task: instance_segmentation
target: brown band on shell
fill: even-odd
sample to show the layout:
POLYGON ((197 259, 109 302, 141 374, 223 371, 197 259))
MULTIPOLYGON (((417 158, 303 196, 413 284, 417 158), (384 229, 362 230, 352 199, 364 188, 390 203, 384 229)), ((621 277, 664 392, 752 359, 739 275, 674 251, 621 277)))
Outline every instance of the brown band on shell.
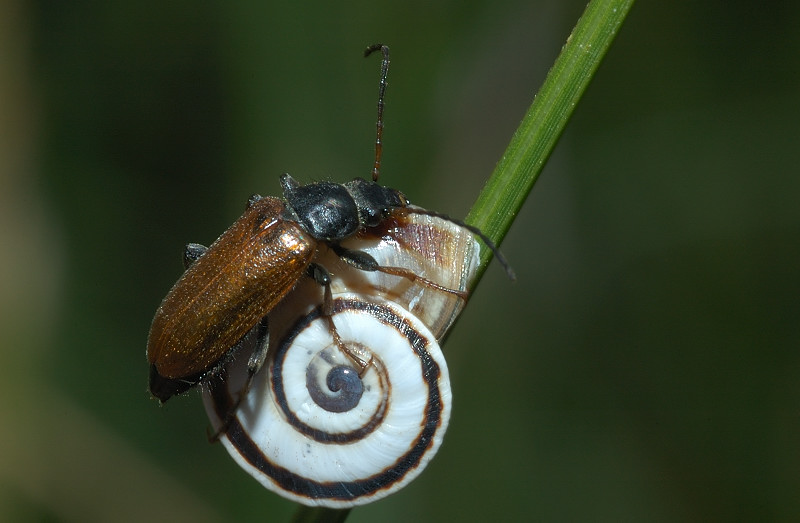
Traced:
MULTIPOLYGON (((237 418, 233 420, 225 436, 249 464, 272 479, 280 488, 297 496, 304 497, 311 501, 326 499, 344 502, 374 495, 403 480, 406 475, 417 467, 434 440, 434 436, 441 425, 442 405, 438 380, 441 373, 439 366, 427 350, 429 340, 422 336, 404 319, 396 315, 390 308, 374 303, 349 299, 336 299, 334 303, 334 314, 348 310, 367 311, 381 322, 394 328, 406 338, 419 360, 424 381, 428 389, 428 400, 422 416, 421 430, 406 453, 397 458, 393 464, 368 477, 349 482, 322 482, 299 475, 271 461, 245 431, 237 418)), ((224 414, 233 402, 227 387, 218 387, 211 391, 218 416, 224 414)), ((319 308, 311 313, 319 317, 319 308)))

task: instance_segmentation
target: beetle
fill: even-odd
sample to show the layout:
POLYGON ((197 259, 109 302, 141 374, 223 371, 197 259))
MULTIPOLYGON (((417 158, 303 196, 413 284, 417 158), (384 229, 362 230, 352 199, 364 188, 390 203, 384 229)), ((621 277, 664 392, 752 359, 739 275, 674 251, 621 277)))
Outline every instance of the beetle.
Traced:
MULTIPOLYGON (((513 273, 492 241, 477 228, 435 212, 411 206, 402 192, 377 184, 381 164, 384 99, 389 62, 388 46, 377 44, 366 48, 365 57, 380 49, 382 54, 374 164, 371 181, 359 177, 347 183, 318 182, 302 185, 286 173, 280 177, 284 198, 252 196, 243 215, 208 248, 195 244, 187 245, 184 254, 185 271, 160 304, 153 319, 147 345, 147 358, 150 366, 149 387, 151 395, 163 402, 195 385, 222 376, 222 370, 248 333, 255 332, 256 344, 248 363, 248 378, 239 397, 244 397, 251 381, 265 361, 268 347, 268 314, 307 274, 323 288, 322 314, 330 317, 332 305, 329 272, 315 261, 320 248, 328 247, 343 261, 361 270, 381 272, 401 277, 467 299, 466 292, 449 289, 401 267, 382 266, 368 253, 343 247, 341 242, 398 214, 413 213, 437 216, 465 228, 482 239, 513 278, 513 273)), ((369 365, 337 341, 338 345, 362 371, 369 365)), ((329 323, 335 341, 337 336, 331 319, 329 323)))

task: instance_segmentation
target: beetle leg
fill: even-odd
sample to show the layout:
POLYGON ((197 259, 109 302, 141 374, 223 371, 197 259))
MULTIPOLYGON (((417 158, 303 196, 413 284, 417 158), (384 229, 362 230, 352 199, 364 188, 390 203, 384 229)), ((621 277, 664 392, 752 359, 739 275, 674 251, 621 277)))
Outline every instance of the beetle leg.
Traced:
POLYGON ((201 244, 194 243, 190 243, 185 246, 183 256, 183 264, 185 269, 187 269, 209 249, 201 244))
POLYGON ((255 375, 259 372, 266 360, 269 346, 269 337, 268 318, 264 317, 255 328, 256 332, 255 346, 251 355, 248 361, 247 370, 247 375, 245 383, 241 389, 237 398, 230 407, 219 429, 208 435, 209 442, 213 443, 217 441, 221 435, 227 432, 240 405, 248 393, 255 375))
POLYGON ((372 357, 369 361, 365 361, 361 358, 344 343, 340 337, 333 321, 333 301, 331 287, 331 277, 327 270, 322 266, 315 263, 311 263, 308 268, 308 273, 317 283, 323 287, 323 300, 321 309, 322 315, 328 323, 333 340, 336 345, 353 363, 358 369, 359 377, 363 375, 372 363, 372 357))
POLYGON ((448 288, 421 276, 406 268, 389 266, 382 266, 370 255, 362 251, 348 249, 339 245, 332 245, 334 251, 342 260, 355 267, 361 270, 368 271, 376 271, 404 278, 416 283, 447 293, 452 294, 466 301, 468 297, 468 292, 448 288))
POLYGON ((324 316, 328 323, 334 342, 337 346, 353 363, 357 367, 359 376, 362 377, 374 361, 371 355, 368 361, 364 360, 353 351, 343 342, 336 329, 332 316, 324 316))
POLYGON ((245 384, 241 391, 239 400, 236 406, 248 393, 255 375, 259 372, 266 360, 269 347, 269 335, 268 318, 264 316, 257 326, 256 345, 248 361, 248 372, 245 384))
POLYGON ((322 308, 322 315, 330 317, 332 314, 333 305, 331 287, 331 277, 327 270, 322 266, 312 262, 308 267, 307 271, 309 276, 314 279, 316 283, 323 287, 324 293, 322 308))
POLYGON ((402 267, 384 266, 377 266, 375 270, 383 273, 401 277, 408 279, 413 282, 447 293, 454 295, 466 302, 469 295, 467 291, 462 291, 445 287, 436 283, 431 280, 422 277, 410 270, 402 267))

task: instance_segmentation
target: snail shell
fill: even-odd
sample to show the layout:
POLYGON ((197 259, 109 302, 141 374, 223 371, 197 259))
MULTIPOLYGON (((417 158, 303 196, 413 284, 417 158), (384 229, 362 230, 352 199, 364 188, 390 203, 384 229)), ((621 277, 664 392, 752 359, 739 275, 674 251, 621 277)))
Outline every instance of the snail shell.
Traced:
MULTIPOLYGON (((434 336, 420 320, 401 307, 376 297, 367 302, 358 294, 339 294, 334 299, 333 321, 343 342, 371 364, 362 377, 333 341, 328 322, 317 307, 299 320, 270 355, 265 372, 260 373, 222 441, 238 464, 268 488, 303 504, 343 507, 366 503, 394 492, 418 475, 439 447, 449 419, 451 396, 446 363, 434 336)), ((234 397, 226 387, 211 391, 215 410, 209 414, 218 422, 232 404, 234 397)))
MULTIPOLYGON (((270 343, 268 359, 220 440, 238 464, 271 491, 303 504, 342 508, 368 503, 397 491, 418 475, 437 451, 446 430, 451 408, 451 393, 446 363, 438 343, 463 306, 464 299, 400 277, 358 270, 340 261, 333 253, 321 252, 316 260, 331 272, 334 303, 331 319, 342 342, 362 360, 370 363, 362 376, 334 342, 327 317, 320 315, 321 288, 307 277, 268 316, 270 343)), ((345 246, 366 251, 382 265, 403 267, 448 288, 465 292, 477 266, 479 246, 468 232, 440 218, 412 214, 401 216, 380 229, 369 230, 345 246)), ((230 410, 245 380, 247 357, 239 357, 228 365, 225 383, 202 391, 206 408, 215 431, 230 410)), ((244 344, 256 342, 252 332, 244 344)), ((251 353, 244 347, 239 354, 251 353)))

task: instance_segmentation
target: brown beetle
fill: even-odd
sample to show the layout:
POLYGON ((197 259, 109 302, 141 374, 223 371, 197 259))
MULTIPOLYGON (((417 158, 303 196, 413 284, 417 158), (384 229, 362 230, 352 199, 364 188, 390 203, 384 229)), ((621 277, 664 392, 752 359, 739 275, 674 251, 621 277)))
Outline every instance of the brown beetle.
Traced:
MULTIPOLYGON (((323 182, 301 185, 287 174, 280 176, 284 199, 255 196, 250 199, 246 212, 208 248, 195 244, 188 245, 184 256, 185 272, 164 299, 155 314, 148 339, 147 356, 150 367, 150 392, 163 402, 197 384, 218 375, 243 338, 255 328, 257 337, 256 347, 248 362, 249 377, 239 398, 248 390, 250 381, 266 359, 268 339, 267 315, 294 287, 306 273, 324 287, 323 312, 331 310, 330 277, 324 267, 314 262, 319 247, 327 246, 342 260, 359 269, 396 275, 465 299, 467 293, 446 288, 401 267, 382 266, 368 253, 343 247, 340 242, 368 228, 377 227, 395 213, 425 214, 440 217, 465 228, 482 239, 495 254, 513 278, 512 273, 492 242, 478 229, 434 212, 409 206, 406 198, 397 190, 381 186, 377 182, 381 162, 383 104, 389 60, 388 47, 376 44, 367 49, 365 56, 379 49, 383 54, 379 94, 376 151, 372 182, 359 178, 344 184, 323 182)), ((362 370, 368 364, 339 345, 362 370)))
POLYGON ((227 352, 287 294, 309 266, 315 250, 314 239, 295 223, 283 220, 281 216, 285 208, 281 200, 274 198, 253 200, 242 216, 206 250, 196 245, 187 246, 186 263, 190 265, 159 306, 152 323, 147 352, 150 368, 150 392, 162 401, 189 388, 222 363, 227 352))

